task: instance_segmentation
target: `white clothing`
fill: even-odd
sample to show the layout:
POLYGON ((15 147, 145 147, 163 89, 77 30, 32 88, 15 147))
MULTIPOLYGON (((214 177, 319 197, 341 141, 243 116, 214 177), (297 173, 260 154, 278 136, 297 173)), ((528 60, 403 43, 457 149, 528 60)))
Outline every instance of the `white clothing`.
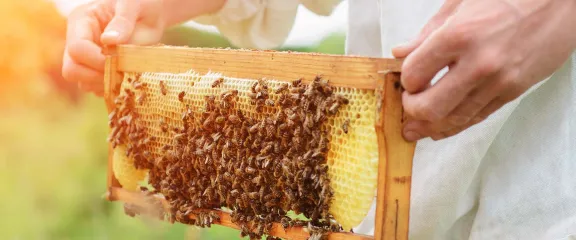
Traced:
MULTIPOLYGON (((535 239, 576 239, 576 55, 574 55, 549 78, 495 113, 485 121, 470 128, 458 135, 441 141, 423 140, 418 142, 413 167, 410 239, 535 239)), ((349 0, 349 27, 346 50, 348 54, 384 57, 391 57, 391 48, 412 39, 441 6, 442 0, 349 0)), ((338 0, 309 0, 305 1, 289 0, 229 0, 220 13, 203 19, 203 23, 215 24, 234 44, 243 47, 272 48, 283 42, 291 29, 298 4, 302 3, 312 11, 326 15, 338 4, 338 0)), ((373 211, 358 229, 369 234, 373 231, 373 211)))

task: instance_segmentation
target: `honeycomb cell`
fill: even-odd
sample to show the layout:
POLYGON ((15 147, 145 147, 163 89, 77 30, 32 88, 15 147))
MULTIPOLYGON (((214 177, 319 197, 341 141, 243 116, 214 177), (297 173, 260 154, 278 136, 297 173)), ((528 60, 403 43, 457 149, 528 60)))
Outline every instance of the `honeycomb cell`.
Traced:
MULTIPOLYGON (((376 133, 374 128, 376 99, 374 91, 349 88, 335 87, 333 93, 345 95, 349 100, 349 104, 342 106, 337 114, 328 120, 323 128, 328 130, 330 138, 330 143, 327 162, 329 166, 328 174, 334 194, 330 208, 330 212, 346 231, 361 223, 368 212, 375 195, 377 180, 378 154, 376 133), (342 125, 346 119, 350 119, 349 130, 347 134, 342 131, 342 125)), ((139 80, 147 84, 143 90, 147 96, 143 104, 137 105, 135 110, 143 120, 145 131, 148 136, 155 136, 156 140, 146 149, 151 152, 154 158, 158 157, 162 154, 161 147, 173 140, 173 131, 164 132, 160 129, 159 120, 165 118, 170 127, 182 128, 181 113, 188 108, 192 111, 196 119, 200 119, 200 115, 204 107, 204 100, 205 96, 218 95, 228 90, 238 90, 237 108, 243 110, 246 116, 262 119, 275 113, 276 107, 268 107, 263 111, 257 112, 255 106, 251 105, 248 94, 253 83, 257 81, 253 79, 243 79, 226 77, 218 73, 210 73, 203 75, 191 71, 177 74, 161 73, 142 73, 139 80), (159 81, 165 82, 167 96, 161 95, 159 81), (212 88, 211 84, 220 77, 225 79, 218 87, 212 88), (178 94, 183 91, 187 94, 182 103, 178 99, 178 94)), ((268 85, 271 93, 286 82, 268 79, 268 85)), ((143 173, 123 170, 139 178, 143 173)), ((135 77, 134 73, 126 73, 124 78, 135 77)), ((127 177, 125 182, 132 185, 132 177, 127 177)), ((126 169, 125 164, 120 164, 117 169, 126 169)), ((129 83, 124 81, 122 87, 129 87, 129 83)), ((277 100, 276 95, 271 95, 272 99, 277 100)), ((124 160, 118 163, 128 162, 124 160)))

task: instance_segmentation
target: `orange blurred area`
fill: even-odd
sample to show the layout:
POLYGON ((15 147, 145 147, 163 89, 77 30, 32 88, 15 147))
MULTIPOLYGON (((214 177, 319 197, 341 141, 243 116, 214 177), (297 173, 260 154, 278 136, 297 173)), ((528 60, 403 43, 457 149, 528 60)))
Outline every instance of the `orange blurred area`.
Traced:
POLYGON ((56 89, 61 90, 73 97, 77 95, 76 86, 63 80, 61 76, 61 65, 65 39, 66 27, 66 19, 58 11, 53 2, 45 0, 29 0, 25 1, 15 0, 1 0, 0 5, 0 106, 12 106, 16 104, 32 102, 56 89))

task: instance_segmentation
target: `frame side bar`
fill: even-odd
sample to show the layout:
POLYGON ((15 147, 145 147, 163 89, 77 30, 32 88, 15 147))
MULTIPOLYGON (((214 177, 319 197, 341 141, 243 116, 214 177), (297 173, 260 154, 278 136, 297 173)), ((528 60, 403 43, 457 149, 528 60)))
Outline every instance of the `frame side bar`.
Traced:
MULTIPOLYGON (((118 95, 121 81, 122 81, 122 75, 118 72, 117 67, 117 56, 115 53, 115 49, 110 49, 104 48, 103 53, 105 54, 106 58, 104 76, 104 98, 108 113, 111 113, 114 109, 114 98, 118 95)), ((110 191, 111 188, 116 187, 121 187, 121 185, 114 175, 113 168, 113 148, 111 143, 108 143, 108 153, 107 176, 107 187, 108 191, 106 195, 106 199, 110 201, 115 200, 113 195, 110 191)))
POLYGON ((402 129, 404 120, 401 97, 402 93, 399 73, 388 72, 382 72, 380 78, 381 83, 377 91, 379 97, 378 101, 378 116, 375 128, 377 133, 377 137, 379 148, 379 160, 378 177, 375 236, 375 240, 407 240, 409 233, 410 199, 411 187, 412 165, 414 153, 416 143, 406 142, 402 135, 402 129))

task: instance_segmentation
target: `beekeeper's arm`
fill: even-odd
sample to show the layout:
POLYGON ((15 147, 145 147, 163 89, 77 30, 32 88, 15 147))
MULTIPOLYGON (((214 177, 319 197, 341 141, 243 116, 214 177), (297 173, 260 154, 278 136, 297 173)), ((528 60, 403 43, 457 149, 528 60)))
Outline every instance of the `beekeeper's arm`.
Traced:
POLYGON ((69 81, 77 82, 80 89, 101 96, 103 92, 103 74, 105 58, 101 52, 101 46, 123 44, 127 43, 142 45, 154 44, 159 42, 166 28, 195 18, 202 23, 215 25, 235 46, 246 48, 273 48, 282 44, 285 40, 293 25, 298 5, 302 4, 317 14, 328 15, 340 0, 271 0, 265 1, 253 0, 99 0, 76 7, 68 17, 68 22, 66 48, 63 60, 62 76, 69 81))
POLYGON ((245 48, 255 48, 266 49, 275 48, 283 44, 291 30, 295 19, 298 7, 301 4, 308 9, 318 15, 330 15, 334 9, 342 0, 271 0, 267 1, 253 0, 227 0, 223 7, 217 12, 213 14, 204 15, 193 20, 199 23, 216 26, 225 37, 230 40, 233 45, 245 48))

